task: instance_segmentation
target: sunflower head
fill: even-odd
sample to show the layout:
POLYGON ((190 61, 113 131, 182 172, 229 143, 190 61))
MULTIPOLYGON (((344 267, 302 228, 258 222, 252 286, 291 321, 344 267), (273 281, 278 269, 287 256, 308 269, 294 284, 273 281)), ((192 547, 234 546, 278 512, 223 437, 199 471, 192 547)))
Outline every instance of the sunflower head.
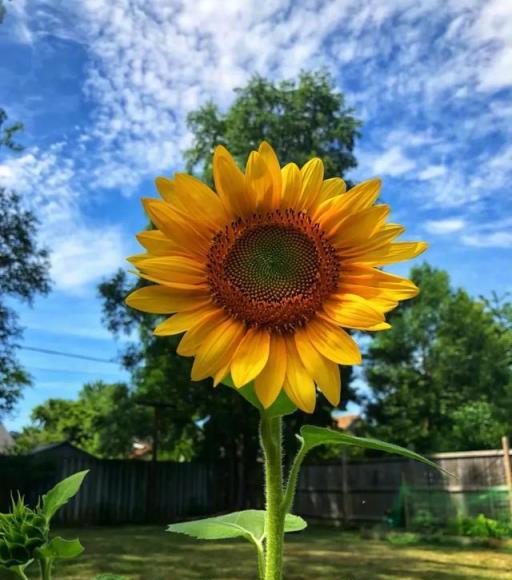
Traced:
POLYGON ((342 178, 323 179, 323 163, 314 158, 299 169, 293 162, 281 168, 276 155, 268 143, 262 143, 257 151, 251 153, 243 173, 225 148, 217 146, 213 160, 215 191, 192 176, 178 173, 173 179, 157 178, 156 185, 162 199, 147 198, 142 201, 154 228, 137 235, 146 252, 130 258, 140 277, 153 283, 130 293, 126 304, 145 312, 171 315, 155 328, 155 335, 184 334, 177 351, 181 355, 194 357, 192 380, 213 377, 215 385, 229 377, 238 389, 252 381, 259 401, 268 409, 283 389, 295 405, 307 412, 314 411, 317 387, 334 406, 339 403, 341 386, 338 364, 352 365, 361 363, 360 350, 345 329, 376 331, 389 328, 384 315, 401 301, 415 296, 419 289, 410 281, 377 268, 415 257, 427 249, 424 242, 395 242, 404 229, 401 225, 386 222, 390 207, 377 203, 381 180, 373 178, 347 191, 342 178))

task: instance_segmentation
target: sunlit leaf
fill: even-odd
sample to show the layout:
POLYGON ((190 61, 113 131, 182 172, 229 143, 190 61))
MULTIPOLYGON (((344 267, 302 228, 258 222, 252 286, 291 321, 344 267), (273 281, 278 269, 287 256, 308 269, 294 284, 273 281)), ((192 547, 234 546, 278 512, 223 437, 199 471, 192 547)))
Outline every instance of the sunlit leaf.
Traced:
MULTIPOLYGON (((261 542, 264 536, 265 530, 265 511, 261 510, 246 510, 221 516, 188 522, 173 524, 168 526, 167 531, 187 535, 198 539, 209 540, 216 540, 240 537, 247 539, 252 542, 261 542)), ((305 521, 298 516, 287 514, 285 522, 285 532, 295 532, 303 530, 307 525, 305 521)))
POLYGON ((78 491, 83 481, 89 470, 85 470, 77 473, 63 480, 57 484, 49 491, 43 497, 41 513, 49 519, 55 514, 58 509, 67 503, 69 499, 73 497, 78 491))
POLYGON ((301 427, 300 433, 308 450, 320 445, 327 444, 338 444, 382 451, 388 453, 398 455, 421 462, 446 474, 453 477, 454 476, 432 461, 408 449, 393 444, 370 438, 359 437, 325 428, 308 425, 301 427))

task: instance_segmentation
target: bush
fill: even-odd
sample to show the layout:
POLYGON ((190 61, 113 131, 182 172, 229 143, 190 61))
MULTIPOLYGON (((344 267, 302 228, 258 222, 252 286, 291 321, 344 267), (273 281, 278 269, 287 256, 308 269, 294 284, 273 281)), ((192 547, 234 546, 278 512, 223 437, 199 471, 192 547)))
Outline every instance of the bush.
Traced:
POLYGON ((487 517, 483 514, 479 514, 478 516, 474 517, 459 516, 450 522, 447 532, 454 535, 483 538, 493 538, 500 539, 508 537, 512 537, 512 523, 501 522, 487 517))

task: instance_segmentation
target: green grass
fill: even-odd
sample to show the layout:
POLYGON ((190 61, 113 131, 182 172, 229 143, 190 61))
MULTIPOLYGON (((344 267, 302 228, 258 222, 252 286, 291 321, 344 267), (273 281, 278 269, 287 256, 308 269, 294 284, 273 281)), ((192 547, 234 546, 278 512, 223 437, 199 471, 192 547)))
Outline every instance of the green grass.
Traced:
MULTIPOLYGON (((288 535, 285 580, 381 580, 390 579, 413 580, 452 580, 473 579, 512 580, 512 552, 484 549, 393 545, 387 541, 365 540, 357 535, 324 528, 311 528, 302 533, 288 535)), ((129 526, 113 528, 62 529, 61 534, 66 538, 79 537, 87 551, 76 560, 61 564, 55 578, 70 580, 90 580, 100 573, 114 573, 123 575, 127 580, 256 580, 255 569, 256 563, 251 546, 241 541, 202 542, 163 532, 161 527, 129 526)), ((14 577, 0 574, 0 578, 14 579, 14 577)))

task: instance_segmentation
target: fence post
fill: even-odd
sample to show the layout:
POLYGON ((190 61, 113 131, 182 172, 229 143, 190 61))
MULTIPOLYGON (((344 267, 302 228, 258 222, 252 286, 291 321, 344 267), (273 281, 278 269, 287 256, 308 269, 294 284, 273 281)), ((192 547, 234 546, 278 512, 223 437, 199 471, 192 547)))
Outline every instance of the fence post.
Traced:
POLYGON ((509 441, 507 436, 502 436, 503 461, 506 483, 508 487, 509 500, 510 512, 510 517, 512 520, 512 471, 510 457, 510 452, 509 441))

